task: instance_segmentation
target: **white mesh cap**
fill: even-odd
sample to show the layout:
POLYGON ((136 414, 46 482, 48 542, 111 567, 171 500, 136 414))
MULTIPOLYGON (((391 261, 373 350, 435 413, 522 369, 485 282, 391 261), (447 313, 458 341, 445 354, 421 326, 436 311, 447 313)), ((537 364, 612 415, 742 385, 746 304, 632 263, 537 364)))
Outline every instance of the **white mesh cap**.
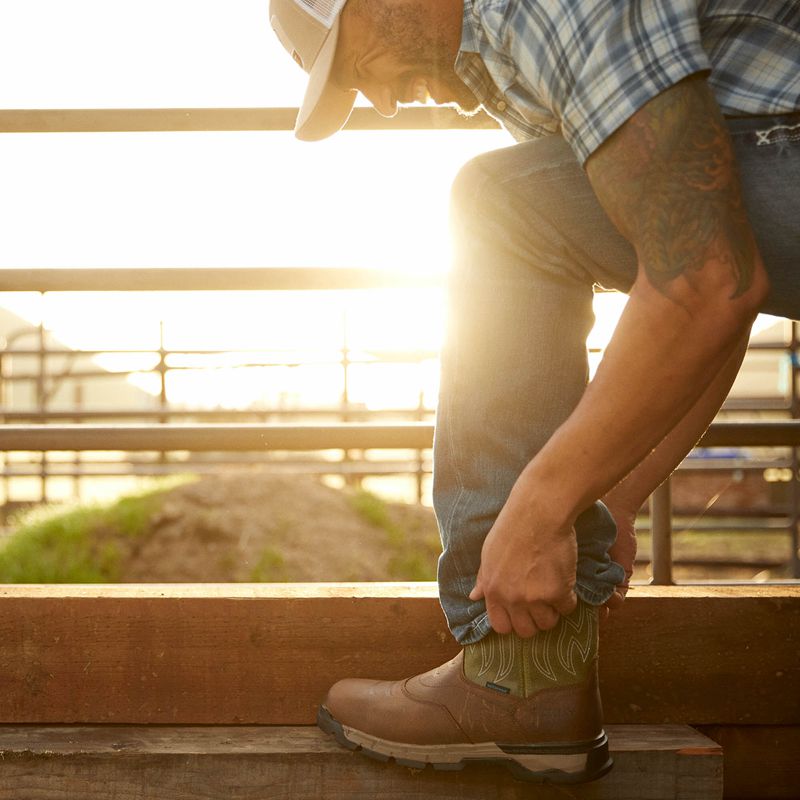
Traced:
POLYGON ((334 23, 345 4, 346 0, 297 0, 297 4, 303 8, 320 22, 328 29, 332 28, 334 23))
POLYGON ((271 24, 282 45, 294 59, 311 77, 295 125, 295 134, 300 140, 312 141, 326 138, 340 129, 350 115, 357 93, 353 91, 342 91, 328 82, 335 53, 339 27, 339 17, 346 0, 270 0, 269 12, 271 24))

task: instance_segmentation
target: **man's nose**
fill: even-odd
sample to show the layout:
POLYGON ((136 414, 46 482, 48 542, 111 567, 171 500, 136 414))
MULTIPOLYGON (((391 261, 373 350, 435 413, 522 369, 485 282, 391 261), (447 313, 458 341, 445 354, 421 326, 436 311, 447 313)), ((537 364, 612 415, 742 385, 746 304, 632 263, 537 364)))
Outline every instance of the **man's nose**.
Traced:
POLYGON ((372 86, 362 90, 365 96, 381 116, 388 117, 392 117, 396 115, 397 111, 397 102, 393 96, 390 88, 386 86, 372 86))

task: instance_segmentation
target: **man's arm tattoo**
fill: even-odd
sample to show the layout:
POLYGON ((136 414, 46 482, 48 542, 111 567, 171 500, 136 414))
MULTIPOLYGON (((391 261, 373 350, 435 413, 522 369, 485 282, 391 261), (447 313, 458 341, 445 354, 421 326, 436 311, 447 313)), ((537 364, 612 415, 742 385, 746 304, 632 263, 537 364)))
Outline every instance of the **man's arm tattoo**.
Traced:
POLYGON ((591 158, 588 165, 589 176, 600 201, 615 224, 636 248, 639 260, 652 285, 668 295, 670 282, 681 275, 692 283, 692 273, 715 261, 718 269, 728 270, 735 285, 732 298, 745 293, 752 284, 756 251, 741 194, 733 151, 722 116, 703 78, 686 79, 649 102, 622 127, 591 158))

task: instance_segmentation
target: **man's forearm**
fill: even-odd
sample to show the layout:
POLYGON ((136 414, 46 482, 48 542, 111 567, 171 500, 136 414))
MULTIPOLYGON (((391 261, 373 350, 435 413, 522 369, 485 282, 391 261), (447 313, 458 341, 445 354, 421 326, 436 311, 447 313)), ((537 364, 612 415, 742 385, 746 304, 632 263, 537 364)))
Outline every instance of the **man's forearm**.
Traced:
POLYGON ((747 349, 749 336, 744 336, 734 352, 698 401, 665 438, 637 467, 602 498, 614 513, 635 514, 655 488, 664 481, 689 453, 713 419, 727 396, 736 377, 747 349))
POLYGON ((648 456, 695 407, 736 353, 755 316, 742 304, 741 314, 729 315, 725 321, 716 308, 705 314, 688 314, 645 284, 635 290, 600 366, 577 408, 523 472, 512 494, 512 503, 529 501, 540 510, 545 497, 550 510, 557 515, 556 522, 569 523, 585 508, 612 488, 648 456))

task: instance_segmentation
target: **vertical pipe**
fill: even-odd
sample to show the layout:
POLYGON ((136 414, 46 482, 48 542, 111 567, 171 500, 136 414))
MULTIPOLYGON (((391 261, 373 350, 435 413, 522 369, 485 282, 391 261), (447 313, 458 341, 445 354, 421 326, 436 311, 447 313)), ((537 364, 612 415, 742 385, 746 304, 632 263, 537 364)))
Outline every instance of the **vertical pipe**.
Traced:
POLYGON ((672 552, 671 485, 669 477, 653 493, 650 498, 650 508, 652 539, 652 561, 653 585, 669 585, 673 583, 672 572, 672 552))
MULTIPOLYGON (((45 420, 46 402, 46 375, 47 365, 45 352, 46 348, 46 333, 44 323, 44 303, 45 293, 41 292, 42 312, 38 329, 38 340, 39 348, 38 370, 36 384, 36 400, 37 410, 41 419, 45 420)), ((43 505, 48 500, 47 489, 47 476, 48 470, 47 453, 42 451, 40 457, 40 501, 43 505)))
POLYGON ((349 393, 349 368, 350 364, 349 355, 348 328, 347 311, 345 308, 342 313, 342 337, 341 358, 342 376, 343 380, 341 398, 341 413, 342 421, 346 422, 350 420, 349 408, 350 404, 349 393))
MULTIPOLYGON (((160 378, 160 386, 159 407, 162 413, 159 417, 159 422, 163 424, 169 422, 168 409, 168 399, 166 378, 167 374, 165 339, 165 324, 163 318, 159 322, 159 359, 157 367, 160 378)), ((159 463, 164 464, 167 462, 166 452, 161 451, 158 457, 159 463)), ((130 462, 130 456, 128 455, 128 459, 130 462)))
MULTIPOLYGON (((424 463, 422 450, 416 451, 416 496, 417 504, 421 504, 423 497, 423 479, 424 475, 423 471, 424 463)), ((420 388, 418 397, 417 418, 420 422, 424 420, 425 411, 424 400, 424 388, 420 374, 420 388)))
MULTIPOLYGON (((73 478, 72 492, 74 501, 79 502, 81 498, 82 480, 80 474, 80 469, 82 458, 82 451, 74 451, 74 464, 75 474, 73 478)), ((74 406, 79 413, 83 410, 83 399, 84 401, 83 384, 78 380, 73 387, 73 398, 74 406)), ((82 421, 79 415, 75 420, 76 424, 82 421)))
MULTIPOLYGON (((340 363, 342 370, 342 389, 340 405, 341 421, 345 423, 351 421, 349 389, 349 370, 350 364, 349 353, 348 322, 347 307, 342 309, 342 342, 340 363)), ((351 461, 352 451, 345 449, 342 453, 343 476, 346 486, 361 486, 361 479, 346 470, 346 465, 351 461)))
MULTIPOLYGON (((5 411, 9 398, 9 394, 6 379, 7 364, 9 364, 9 358, 1 351, 7 349, 7 344, 6 340, 0 337, 0 373, 0 412, 5 411)), ((0 505, 4 507, 9 503, 10 482, 7 472, 9 461, 7 452, 3 451, 0 454, 0 463, 3 467, 2 488, 2 502, 0 505)), ((0 422, 5 421, 0 413, 0 422)))
POLYGON ((165 329, 164 320, 159 320, 159 361, 157 367, 160 378, 160 397, 159 402, 161 411, 164 412, 159 418, 161 423, 168 422, 168 417, 166 413, 168 406, 168 400, 166 379, 167 367, 166 363, 165 334, 165 329))

